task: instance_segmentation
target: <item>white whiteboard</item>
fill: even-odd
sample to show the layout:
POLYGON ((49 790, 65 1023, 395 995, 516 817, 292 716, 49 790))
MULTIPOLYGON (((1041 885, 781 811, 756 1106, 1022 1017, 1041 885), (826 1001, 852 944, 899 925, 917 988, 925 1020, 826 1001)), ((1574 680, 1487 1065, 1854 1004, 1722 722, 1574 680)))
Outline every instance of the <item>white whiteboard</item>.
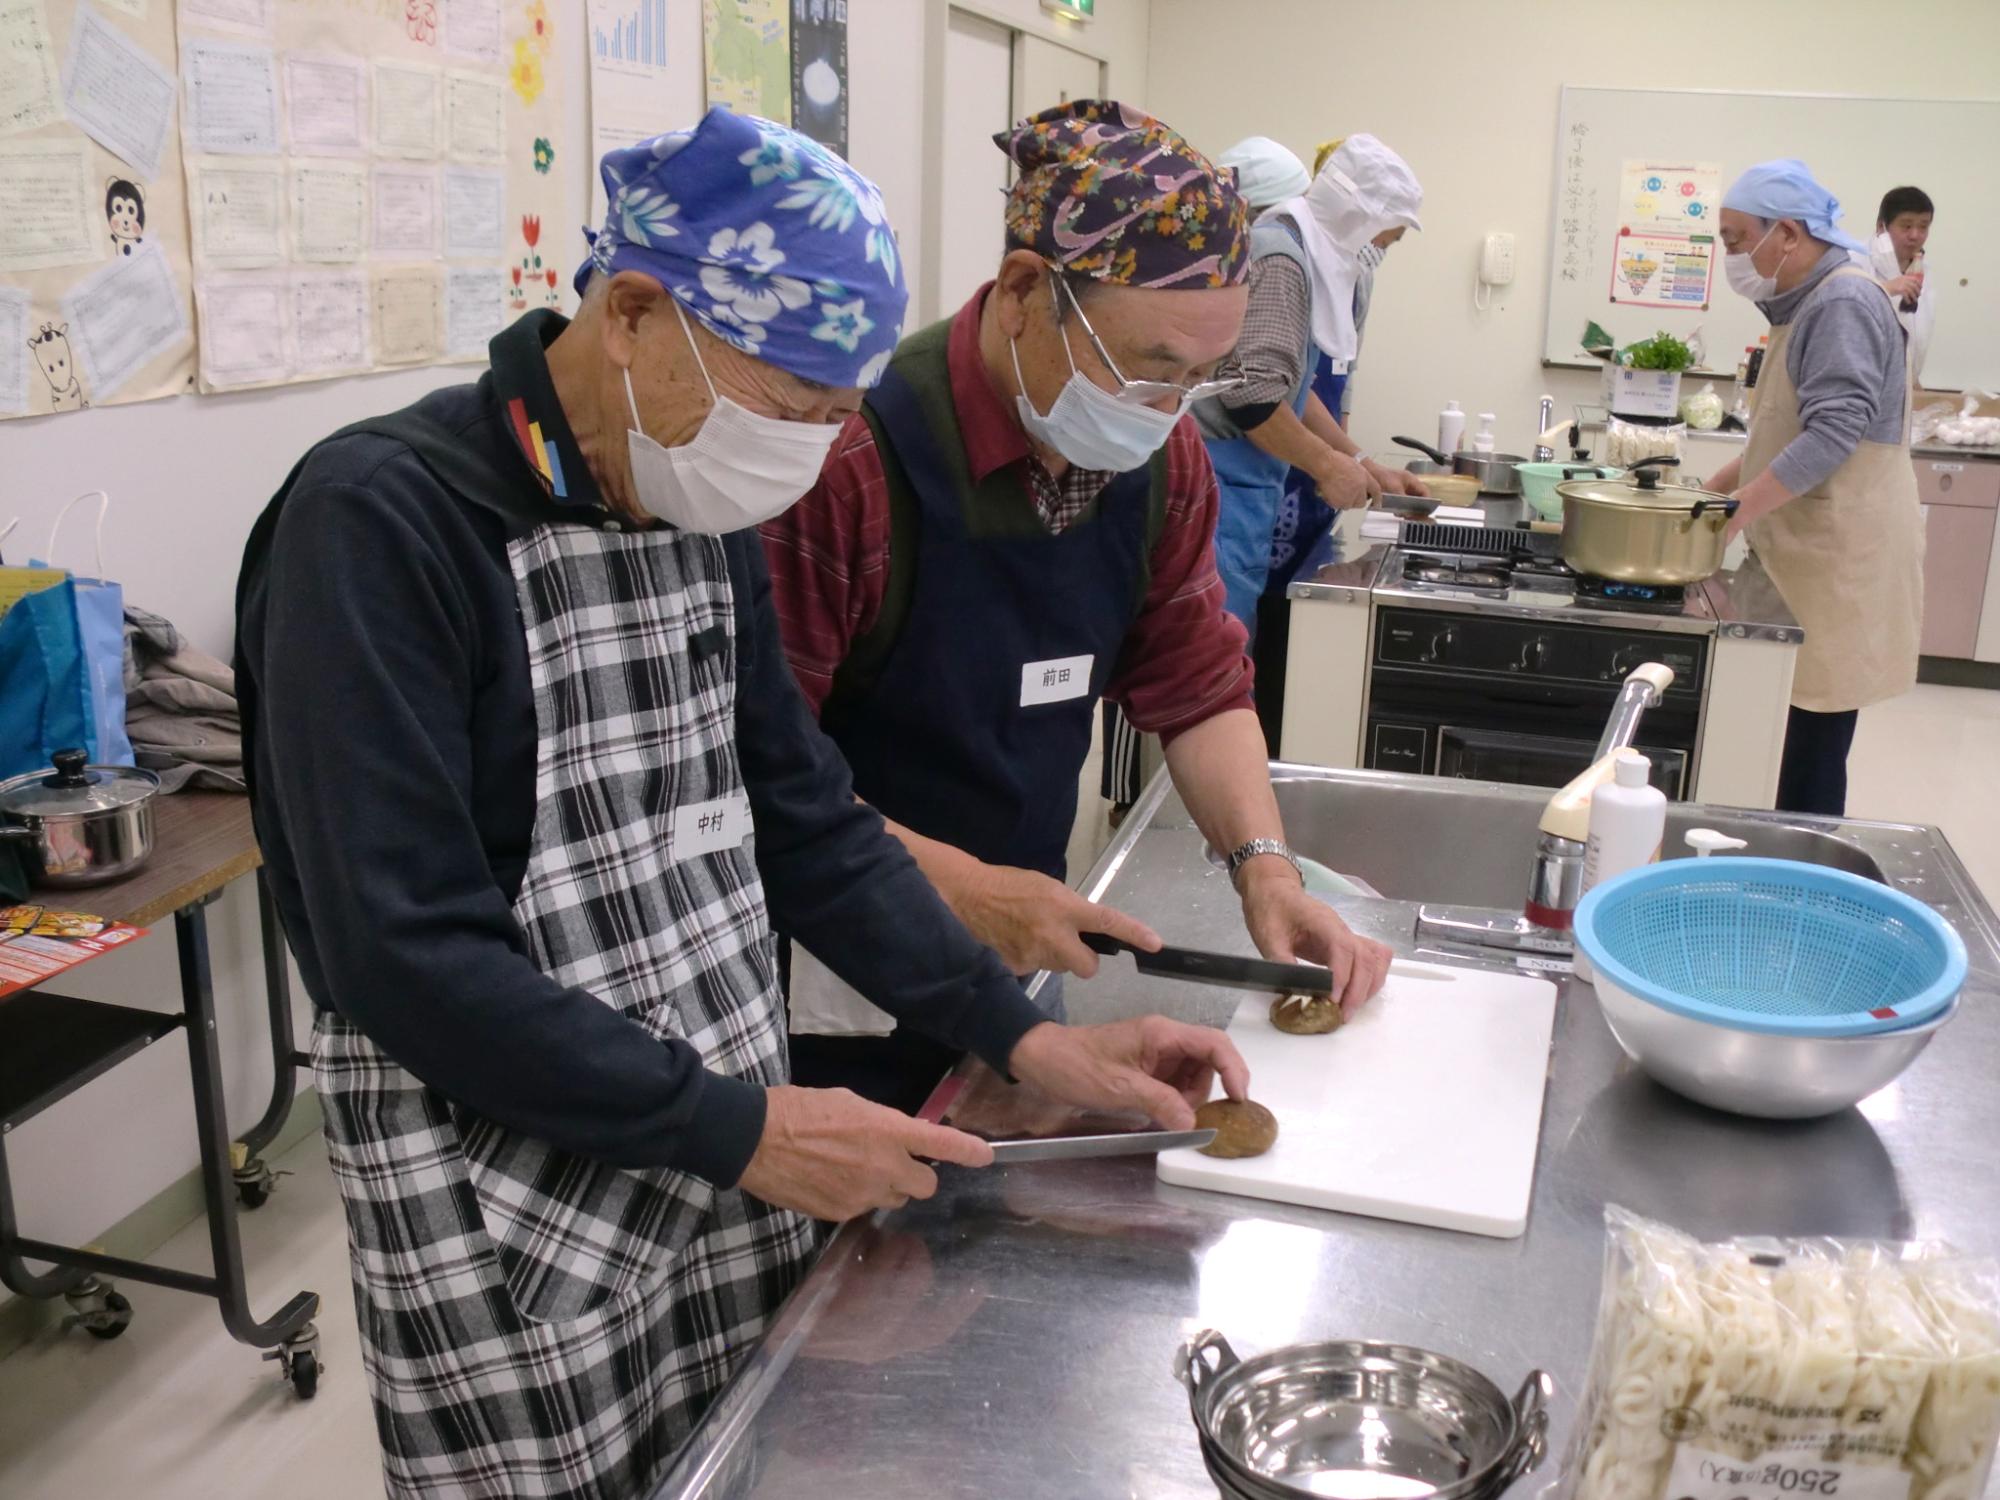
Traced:
POLYGON ((1544 357, 1547 364, 1597 367, 1580 352, 1583 329, 1593 319, 1623 345, 1663 329, 1684 339, 1700 326, 1709 364, 1733 377, 1737 357, 1769 327, 1753 304, 1728 289, 1718 249, 1708 310, 1625 306, 1611 302, 1622 171, 1627 160, 1685 160, 1719 164, 1723 190, 1747 167, 1778 156, 1802 158, 1843 207, 1842 229, 1865 244, 1873 235, 1875 210, 1887 189, 1905 183, 1922 187, 1938 206, 1926 260, 1927 278, 1937 292, 1937 328, 1922 376, 1928 388, 2000 387, 2000 202, 1992 153, 2000 135, 2000 100, 1960 101, 1564 86, 1558 125, 1544 357), (1583 184, 1580 210, 1569 205, 1572 180, 1583 184))

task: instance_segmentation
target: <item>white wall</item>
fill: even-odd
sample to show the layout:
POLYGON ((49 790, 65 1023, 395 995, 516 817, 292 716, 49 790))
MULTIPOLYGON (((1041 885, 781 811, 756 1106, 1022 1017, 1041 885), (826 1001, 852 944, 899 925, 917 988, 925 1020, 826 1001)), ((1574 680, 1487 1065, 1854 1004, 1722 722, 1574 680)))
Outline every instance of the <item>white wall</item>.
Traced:
MULTIPOLYGON (((473 378, 477 370, 456 365, 259 392, 195 397, 0 423, 0 525, 18 513, 23 520, 8 552, 39 550, 57 507, 79 491, 102 487, 114 497, 105 564, 132 602, 168 616, 205 650, 228 656, 237 565, 250 526, 273 490, 311 442, 351 421, 407 404, 434 387, 473 378)), ((184 1040, 176 1034, 45 1113, 9 1137, 8 1149, 26 1234, 57 1240, 84 1241, 123 1217, 197 1163, 184 1040)), ((944 0, 856 0, 850 7, 851 156, 879 184, 901 236, 916 296, 922 292, 925 149, 922 127, 935 92, 926 71, 949 14, 944 0)), ((231 1123, 243 1129, 259 1115, 270 1089, 253 888, 241 881, 209 915, 231 1123)), ((1134 99, 1144 91, 1147 0, 1100 0, 1100 19, 1084 29, 1053 21, 1031 0, 1000 0, 972 7, 1009 25, 1107 56, 1112 85, 1134 99)), ((79 972, 67 992, 168 1010, 179 1004, 172 922, 147 941, 79 972)), ((662 130, 692 121, 703 93, 699 9, 694 0, 669 0, 670 54, 679 61, 663 103, 662 130)), ((587 107, 581 0, 564 0, 579 22, 559 30, 557 66, 571 150, 585 150, 587 107)), ((274 1268, 251 1268, 255 1304, 265 1312, 288 1287, 274 1268)), ((586 217, 588 177, 578 173, 576 203, 561 234, 573 234, 586 217)), ((309 1013, 294 985, 301 1025, 309 1013)))
MULTIPOLYGON (((1497 413, 1503 450, 1531 441, 1536 399, 1549 389, 1563 408, 1595 397, 1595 381, 1583 372, 1541 369, 1557 110, 1564 83, 1971 98, 1999 96, 2000 8, 1986 0, 1919 0, 1889 8, 1869 0, 1778 0, 1702 8, 1691 14, 1685 37, 1590 0, 1230 0, 1153 0, 1148 99, 1153 111, 1213 152, 1252 132, 1274 136, 1307 159, 1318 141, 1364 129, 1381 137, 1408 159, 1425 187, 1424 232, 1407 236, 1391 252, 1378 278, 1358 374, 1354 432, 1364 448, 1383 449, 1394 432, 1430 437, 1445 400, 1497 413), (1494 229, 1517 235, 1516 280, 1481 314, 1470 305, 1480 239, 1494 229)), ((1874 205, 1849 205, 1849 227, 1866 233, 1874 205)), ((1926 143, 1911 141, 1911 174, 1920 178, 1926 143)), ((1796 153, 1810 160, 1814 142, 1800 141, 1796 153)))

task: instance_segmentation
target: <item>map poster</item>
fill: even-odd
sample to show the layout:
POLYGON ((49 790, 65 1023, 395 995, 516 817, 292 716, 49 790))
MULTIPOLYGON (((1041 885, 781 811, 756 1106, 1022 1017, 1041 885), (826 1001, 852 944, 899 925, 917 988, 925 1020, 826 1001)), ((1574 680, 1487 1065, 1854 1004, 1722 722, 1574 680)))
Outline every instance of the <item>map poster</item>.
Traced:
POLYGON ((1713 235, 1659 234, 1620 228, 1614 257, 1610 301, 1622 305, 1702 310, 1709 308, 1715 241, 1713 235))
POLYGON ((794 128, 845 158, 848 154, 848 105, 847 20, 848 0, 791 0, 791 100, 794 128))
POLYGON ((703 0, 703 22, 707 103, 791 125, 792 90, 788 0, 703 0))

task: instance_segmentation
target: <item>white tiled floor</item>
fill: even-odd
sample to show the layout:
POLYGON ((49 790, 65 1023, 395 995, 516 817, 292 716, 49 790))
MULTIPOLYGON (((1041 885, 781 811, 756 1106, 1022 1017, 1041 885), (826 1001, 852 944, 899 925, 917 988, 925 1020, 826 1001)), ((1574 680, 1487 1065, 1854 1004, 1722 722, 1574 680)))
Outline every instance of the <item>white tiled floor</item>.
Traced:
MULTIPOLYGON (((328 1373, 314 1402, 299 1403, 268 1366, 224 1334, 212 1302, 126 1284, 137 1318, 121 1340, 101 1344, 79 1333, 51 1336, 0 1361, 0 1495, 10 1500, 86 1500, 139 1495, 151 1500, 276 1500, 366 1500, 381 1493, 374 1435, 359 1364, 341 1217, 322 1149, 315 1136, 280 1163, 296 1172, 262 1210, 241 1216, 255 1307, 265 1313, 301 1285, 319 1290, 328 1373)), ((1850 809, 1854 816, 1941 824, 1989 899, 2000 899, 2000 802, 1992 787, 2000 762, 2000 693, 1922 686, 1905 699, 1864 712, 1851 763, 1850 809)), ((176 1237, 155 1259, 193 1269, 207 1268, 206 1232, 197 1224, 176 1237)))

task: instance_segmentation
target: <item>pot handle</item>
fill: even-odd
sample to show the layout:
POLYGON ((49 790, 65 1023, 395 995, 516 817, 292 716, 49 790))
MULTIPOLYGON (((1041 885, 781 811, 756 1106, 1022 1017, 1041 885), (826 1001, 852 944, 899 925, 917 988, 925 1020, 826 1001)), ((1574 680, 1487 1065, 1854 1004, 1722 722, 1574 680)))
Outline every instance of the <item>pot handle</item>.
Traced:
POLYGON ((1238 1356, 1220 1331, 1209 1329, 1195 1335, 1176 1353, 1174 1365, 1175 1376, 1190 1392, 1191 1397, 1198 1396, 1206 1384, 1239 1363, 1238 1356), (1211 1354, 1216 1356, 1212 1366, 1209 1360, 1211 1354))
POLYGON ((1403 436, 1395 436, 1390 440, 1395 444, 1412 449, 1449 468, 1453 461, 1452 456, 1432 446, 1414 438, 1403 436))
POLYGON ((1709 511, 1719 510, 1725 518, 1733 518, 1740 508, 1740 500, 1733 498, 1719 500, 1703 499, 1695 501, 1690 512, 1690 516, 1697 519, 1709 511))
POLYGON ((1496 1484, 1489 1493, 1496 1497, 1538 1467, 1546 1455, 1549 1417, 1547 1406, 1553 1392, 1553 1381, 1545 1371, 1534 1370, 1527 1376, 1512 1403, 1517 1429, 1513 1445, 1503 1460, 1496 1484))

